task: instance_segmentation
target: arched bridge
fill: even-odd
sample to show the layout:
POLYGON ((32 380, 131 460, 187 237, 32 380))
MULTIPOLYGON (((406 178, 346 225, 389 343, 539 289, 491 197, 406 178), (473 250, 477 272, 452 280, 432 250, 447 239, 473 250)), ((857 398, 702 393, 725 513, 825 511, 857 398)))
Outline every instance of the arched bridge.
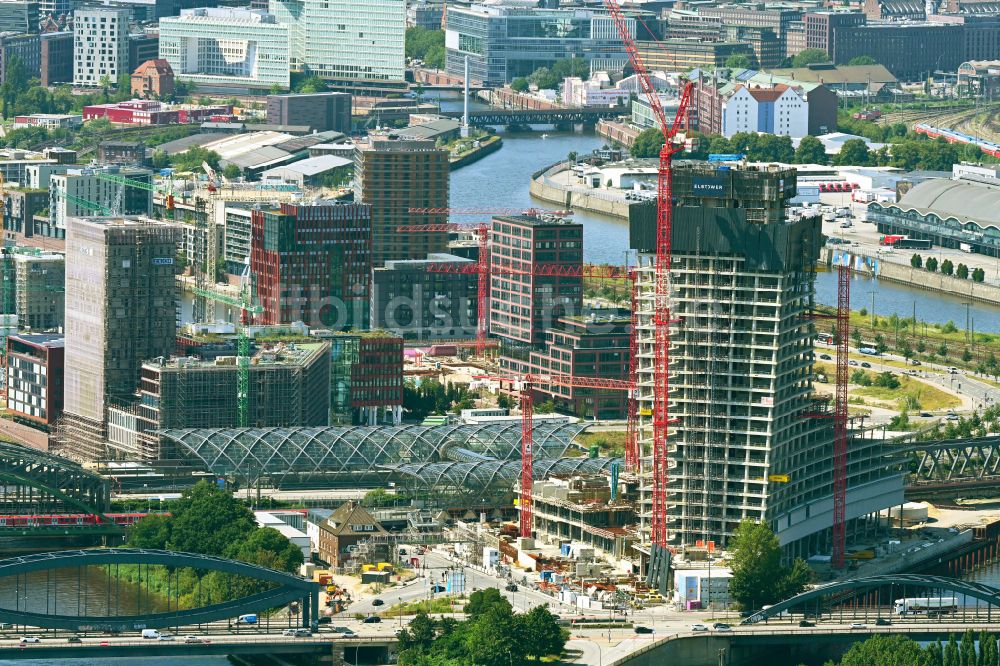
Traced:
POLYGON ((67 459, 32 449, 0 441, 0 514, 29 514, 84 513, 102 517, 109 505, 110 495, 107 483, 98 475, 67 459))
POLYGON ((817 608, 824 598, 847 600, 850 596, 883 588, 900 588, 899 597, 905 596, 904 592, 910 590, 922 590, 921 596, 938 596, 942 591, 983 602, 988 612, 993 606, 1000 607, 1000 589, 984 584, 947 577, 906 574, 892 574, 866 577, 837 582, 818 586, 755 613, 744 619, 741 623, 745 625, 754 624, 778 616, 787 611, 802 607, 808 611, 812 601, 817 608))
POLYGON ((318 609, 319 584, 288 573, 238 561, 200 554, 142 549, 94 549, 43 553, 0 560, 0 580, 14 578, 5 588, 14 590, 14 608, 0 606, 0 623, 77 631, 99 629, 127 631, 137 629, 175 627, 207 623, 235 618, 242 614, 258 612, 296 602, 302 603, 301 621, 304 627, 315 627, 315 614, 318 609), (144 567, 157 565, 168 567, 168 585, 171 573, 178 568, 190 568, 200 572, 217 572, 245 577, 271 584, 270 588, 238 599, 217 602, 198 608, 150 612, 142 612, 140 602, 136 603, 136 612, 119 608, 113 613, 109 603, 106 616, 89 615, 91 604, 76 597, 76 614, 59 613, 58 595, 50 594, 49 573, 56 570, 76 569, 78 577, 89 567, 106 567, 109 572, 119 565, 138 565, 141 579, 144 567), (29 590, 31 595, 48 594, 54 599, 50 608, 46 602, 47 613, 27 609, 28 599, 20 600, 29 590), (46 572, 46 577, 39 582, 40 572, 46 572))

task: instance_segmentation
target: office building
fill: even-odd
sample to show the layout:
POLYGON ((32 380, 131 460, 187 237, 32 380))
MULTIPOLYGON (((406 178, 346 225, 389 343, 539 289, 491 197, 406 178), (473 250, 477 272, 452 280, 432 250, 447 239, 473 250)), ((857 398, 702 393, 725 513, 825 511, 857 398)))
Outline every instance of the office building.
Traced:
POLYGON ((7 337, 6 385, 7 389, 7 414, 16 421, 46 428, 53 426, 62 414, 63 403, 64 355, 64 339, 62 334, 18 334, 7 337))
POLYGON ((380 0, 366 3, 355 0, 271 0, 269 7, 279 22, 289 28, 291 68, 307 72, 343 86, 361 86, 379 83, 402 84, 405 78, 405 56, 404 49, 406 18, 405 0, 380 0))
POLYGON ((39 30, 39 3, 35 0, 3 0, 0 4, 0 32, 26 33, 37 34, 39 30))
POLYGON ((465 264, 474 265, 474 261, 449 254, 432 254, 421 260, 392 260, 374 269, 372 289, 370 322, 373 328, 388 330, 408 341, 431 341, 442 339, 471 339, 477 336, 478 310, 478 273, 438 272, 431 270, 434 264, 465 264))
POLYGON ((312 131, 335 131, 347 134, 351 133, 352 96, 348 93, 328 92, 324 93, 276 95, 267 95, 267 123, 274 125, 305 125, 310 127, 312 131))
POLYGON ((65 256, 61 253, 18 251, 13 254, 13 266, 15 281, 15 297, 19 328, 24 331, 41 332, 61 330, 65 324, 65 256))
POLYGON ((383 424, 398 425, 402 418, 403 390, 403 338, 378 330, 358 333, 339 333, 325 334, 317 331, 317 336, 329 342, 331 358, 330 375, 330 423, 342 425, 376 425, 383 424))
POLYGON ((278 22, 274 16, 263 11, 231 8, 199 8, 182 11, 179 17, 164 17, 159 24, 159 58, 168 61, 176 76, 209 90, 230 89, 269 89, 273 87, 289 88, 289 26, 278 22))
MULTIPOLYGON (((490 5, 482 4, 466 8, 450 5, 446 14, 446 71, 451 75, 464 76, 466 55, 469 60, 470 79, 490 85, 503 85, 519 77, 526 77, 541 67, 551 67, 556 61, 568 58, 582 58, 590 63, 591 71, 620 72, 628 60, 614 21, 609 14, 587 9, 528 8, 502 4, 490 5)), ((636 35, 635 19, 627 18, 630 35, 636 35)))
MULTIPOLYGON (((148 460, 172 459, 178 457, 172 447, 161 442, 158 431, 167 428, 235 428, 238 422, 238 375, 236 351, 233 347, 228 354, 204 357, 165 358, 143 362, 138 394, 130 404, 109 407, 108 420, 108 445, 114 457, 148 460)), ((249 367, 247 392, 251 427, 258 428, 326 425, 329 414, 330 353, 328 344, 321 342, 301 343, 257 343, 249 367)))
POLYGON ((638 42, 637 47, 644 63, 651 69, 666 71, 685 71, 696 68, 711 69, 723 67, 728 59, 734 56, 746 56, 752 63, 756 57, 751 45, 743 42, 723 41, 704 41, 694 38, 672 38, 661 43, 651 42, 638 42))
POLYGON ((708 19, 716 19, 724 26, 742 26, 771 29, 780 43, 784 48, 786 32, 791 24, 801 19, 802 11, 785 5, 742 4, 725 4, 704 6, 699 8, 699 14, 708 19))
POLYGON ((449 206, 450 169, 447 151, 438 149, 432 140, 407 140, 396 138, 392 135, 374 135, 366 142, 357 144, 354 181, 355 200, 372 205, 372 266, 382 266, 386 260, 421 259, 432 253, 447 252, 447 234, 439 232, 401 233, 397 229, 402 225, 447 223, 448 215, 444 213, 430 215, 411 213, 410 208, 445 208, 449 206))
POLYGON ((723 41, 744 43, 749 44, 755 56, 751 60, 752 65, 759 68, 768 68, 780 66, 785 57, 785 43, 778 38, 773 28, 768 27, 746 26, 738 25, 736 26, 724 26, 723 31, 723 41))
POLYGON ((159 48, 159 40, 158 33, 154 31, 131 34, 128 37, 128 73, 134 72, 141 64, 158 58, 159 48))
POLYGON ((854 11, 848 12, 818 11, 806 13, 803 17, 803 21, 805 37, 804 48, 819 49, 833 57, 837 30, 844 28, 850 28, 866 24, 866 17, 864 13, 854 11))
POLYGON ((59 83, 64 83, 73 81, 74 57, 74 32, 49 32, 40 35, 40 77, 42 86, 49 86, 59 83))
MULTIPOLYGON (((788 556, 829 553, 833 510, 832 465, 833 431, 829 413, 817 407, 812 389, 815 323, 809 316, 814 304, 815 263, 823 243, 820 217, 785 218, 785 203, 796 194, 794 169, 772 166, 735 168, 695 162, 675 162, 671 276, 671 406, 670 472, 667 492, 668 542, 676 547, 708 540, 725 549, 741 519, 764 521, 773 529, 788 556)), ((902 477, 886 460, 880 443, 868 434, 851 443, 848 465, 847 505, 848 535, 857 521, 902 501, 902 477)), ((645 453, 651 451, 654 331, 653 316, 656 218, 631 228, 631 246, 639 252, 639 430, 645 453)), ((642 510, 644 522, 651 512, 647 485, 642 510)))
POLYGON ((131 141, 103 141, 98 146, 98 162, 103 165, 113 164, 122 166, 133 165, 143 165, 146 161, 146 146, 143 142, 131 141))
POLYGON ((33 237, 35 230, 33 217, 49 207, 49 194, 47 189, 9 189, 5 191, 4 240, 13 245, 21 244, 29 246, 33 244, 29 239, 33 237))
MULTIPOLYGON (((40 77, 40 38, 38 34, 20 34, 8 32, 0 33, 0 83, 6 82, 11 62, 15 59, 19 60, 25 75, 28 79, 40 77)), ((0 6, 4 5, 0 1, 0 6)))
POLYGON ((407 13, 407 27, 419 27, 430 30, 438 30, 442 29, 445 10, 445 4, 443 0, 418 0, 408 2, 407 13))
POLYGON ((150 359, 169 356, 175 345, 176 307, 175 260, 178 238, 177 228, 170 224, 140 217, 69 217, 67 227, 66 282, 66 328, 65 413, 59 427, 61 444, 67 454, 80 459, 94 460, 105 456, 106 407, 121 401, 128 402, 138 387, 142 362, 150 359))
POLYGON ((121 75, 130 73, 128 55, 129 57, 128 24, 130 12, 125 8, 109 8, 85 7, 74 10, 74 67, 73 84, 82 87, 100 87, 105 80, 115 84, 121 75))
MULTIPOLYGON (((490 332, 501 339, 502 353, 526 361, 529 350, 546 342, 546 333, 561 317, 581 314, 583 289, 581 275, 558 275, 560 268, 581 268, 583 260, 583 225, 555 216, 547 215, 523 215, 497 217, 493 219, 491 233, 492 247, 490 257, 490 332)), ((516 370, 515 361, 508 364, 516 370)))
POLYGON ((841 28, 836 31, 836 40, 832 57, 835 63, 843 64, 858 56, 869 56, 889 70, 897 78, 907 80, 919 80, 936 71, 954 72, 965 59, 964 25, 953 25, 938 23, 911 23, 902 22, 870 24, 841 28))
POLYGON ((364 204, 320 201, 308 204, 284 203, 276 210, 256 210, 252 212, 250 269, 256 280, 257 300, 264 310, 258 321, 267 324, 303 322, 310 326, 340 330, 367 329, 370 297, 372 206, 364 204))
POLYGON ((39 0, 39 15, 43 18, 51 18, 53 23, 64 26, 66 18, 71 14, 74 8, 73 0, 39 0))
POLYGON ((111 170, 98 168, 84 168, 70 169, 63 173, 51 175, 49 179, 50 219, 57 228, 67 228, 67 219, 71 217, 93 215, 101 209, 125 215, 148 215, 152 209, 152 191, 136 187, 125 187, 103 176, 124 177, 146 183, 152 184, 152 171, 140 168, 115 168, 111 170))

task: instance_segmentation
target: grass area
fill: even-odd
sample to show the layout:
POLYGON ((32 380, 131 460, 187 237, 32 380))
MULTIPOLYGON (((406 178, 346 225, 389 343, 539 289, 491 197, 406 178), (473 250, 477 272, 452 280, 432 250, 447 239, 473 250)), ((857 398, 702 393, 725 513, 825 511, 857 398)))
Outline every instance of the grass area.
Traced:
MULTIPOLYGON (((913 399, 920 405, 919 409, 930 411, 944 410, 961 406, 961 400, 953 395, 913 377, 896 374, 896 378, 899 382, 899 387, 893 389, 876 386, 862 386, 851 383, 850 394, 850 404, 884 407, 898 410, 903 399, 913 399)), ((834 377, 835 367, 833 363, 820 361, 815 364, 816 371, 824 373, 828 379, 834 377)), ((869 371, 864 372, 873 380, 876 373, 869 371)), ((855 367, 851 367, 851 375, 861 369, 855 367)))
POLYGON ((588 448, 595 445, 599 446, 601 454, 607 456, 624 456, 627 431, 617 431, 585 432, 578 435, 574 441, 581 446, 588 448))
POLYGON ((414 615, 421 611, 427 614, 440 613, 454 613, 461 612, 464 607, 463 601, 455 597, 440 597, 430 600, 422 600, 400 603, 378 614, 385 618, 414 615))

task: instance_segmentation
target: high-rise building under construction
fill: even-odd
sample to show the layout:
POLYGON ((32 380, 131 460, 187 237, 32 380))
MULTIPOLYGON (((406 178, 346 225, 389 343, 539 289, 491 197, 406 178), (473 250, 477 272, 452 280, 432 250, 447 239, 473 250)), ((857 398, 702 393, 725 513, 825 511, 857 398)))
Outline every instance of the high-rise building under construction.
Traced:
MULTIPOLYGON (((796 192, 795 170, 775 167, 732 167, 700 162, 676 162, 674 168, 670 308, 670 417, 675 420, 669 441, 669 478, 666 494, 669 542, 675 546, 709 540, 724 547, 742 518, 767 521, 790 556, 829 551, 833 506, 832 466, 833 448, 832 410, 813 392, 814 297, 815 265, 823 240, 819 217, 786 215, 785 204, 796 192)), ((639 256, 639 335, 640 435, 648 457, 652 438, 653 308, 656 229, 652 216, 647 224, 632 224, 631 244, 639 256)), ((852 442, 849 462, 847 520, 864 518, 902 501, 902 481, 881 456, 881 442, 859 437, 852 442)), ((645 492, 644 519, 651 514, 651 495, 645 492)))
POLYGON ((128 400, 137 388, 142 361, 170 354, 175 345, 176 313, 175 257, 179 232, 174 225, 140 217, 71 217, 67 219, 64 415, 59 427, 59 438, 67 453, 81 459, 97 459, 105 456, 106 408, 118 400, 128 400))

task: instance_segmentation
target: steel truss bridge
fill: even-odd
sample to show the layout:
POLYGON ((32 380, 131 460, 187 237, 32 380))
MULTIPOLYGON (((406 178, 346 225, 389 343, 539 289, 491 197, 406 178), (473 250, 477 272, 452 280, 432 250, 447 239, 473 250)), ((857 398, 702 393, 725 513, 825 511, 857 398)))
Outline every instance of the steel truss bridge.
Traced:
POLYGON ((108 630, 127 631, 196 625, 231 619, 247 613, 254 613, 300 601, 302 627, 315 628, 319 606, 319 584, 288 573, 234 560, 200 554, 144 549, 117 549, 113 548, 48 552, 0 560, 0 579, 12 577, 15 596, 14 608, 0 606, 0 622, 41 628, 80 631, 108 630), (139 578, 148 581, 150 566, 167 567, 167 611, 143 611, 141 591, 136 598, 134 608, 123 608, 109 583, 104 615, 91 615, 91 608, 106 599, 87 598, 84 576, 107 575, 109 579, 117 579, 121 565, 133 565, 138 568, 139 578), (270 584, 269 588, 234 600, 214 601, 206 593, 207 606, 182 610, 174 599, 172 609, 169 589, 170 579, 181 568, 194 569, 200 577, 204 572, 219 572, 270 584), (60 595, 56 594, 59 583, 51 584, 52 572, 62 570, 63 577, 56 579, 65 582, 75 577, 77 599, 61 611, 57 604, 60 595), (33 596, 43 593, 48 597, 45 614, 28 608, 27 593, 33 596))
MULTIPOLYGON (((479 126, 490 125, 561 124, 565 123, 582 124, 596 124, 599 120, 615 118, 624 114, 621 108, 609 109, 605 108, 601 109, 586 108, 582 109, 532 110, 505 110, 501 109, 493 110, 469 111, 469 124, 479 126)), ((441 115, 454 118, 461 118, 463 114, 459 111, 441 113, 441 115)))
POLYGON ((892 450, 903 462, 904 469, 912 475, 906 494, 913 496, 946 492, 961 489, 989 488, 1000 485, 1000 436, 985 437, 953 440, 938 440, 923 442, 909 442, 892 450))

